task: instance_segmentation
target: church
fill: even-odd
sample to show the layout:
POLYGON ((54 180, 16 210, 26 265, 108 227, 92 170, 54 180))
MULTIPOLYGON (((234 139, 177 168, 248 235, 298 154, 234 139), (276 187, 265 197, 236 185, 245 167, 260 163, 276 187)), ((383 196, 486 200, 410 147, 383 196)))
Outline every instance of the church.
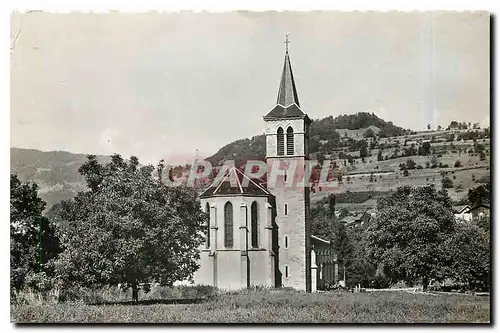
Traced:
MULTIPOLYGON (((308 185, 300 186, 284 186, 293 179, 287 179, 287 174, 277 177, 276 181, 265 183, 258 179, 253 179, 237 168, 230 168, 200 194, 201 207, 209 216, 209 221, 206 227, 206 239, 200 250, 199 268, 194 275, 194 284, 212 285, 222 289, 233 290, 247 288, 251 286, 288 287, 309 292, 315 292, 323 277, 322 266, 317 263, 315 250, 331 248, 329 242, 311 234, 310 207, 310 189, 308 185)), ((266 142, 266 162, 268 171, 278 163, 286 168, 293 165, 295 169, 304 172, 308 158, 310 117, 301 109, 299 101, 288 49, 289 42, 287 37, 284 64, 276 104, 264 117, 266 142)), ((300 171, 292 174, 299 177, 300 171)))

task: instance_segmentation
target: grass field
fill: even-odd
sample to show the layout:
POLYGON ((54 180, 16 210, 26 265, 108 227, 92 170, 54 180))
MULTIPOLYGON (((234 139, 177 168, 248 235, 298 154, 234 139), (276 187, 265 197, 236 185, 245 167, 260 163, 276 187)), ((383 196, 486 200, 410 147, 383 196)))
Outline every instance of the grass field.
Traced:
POLYGON ((363 293, 329 292, 311 294, 287 290, 271 289, 223 293, 217 292, 210 296, 207 300, 197 304, 184 304, 90 305, 82 302, 62 303, 52 303, 34 302, 30 304, 11 305, 11 321, 18 323, 488 323, 490 319, 490 298, 485 296, 416 294, 405 292, 383 292, 363 293))

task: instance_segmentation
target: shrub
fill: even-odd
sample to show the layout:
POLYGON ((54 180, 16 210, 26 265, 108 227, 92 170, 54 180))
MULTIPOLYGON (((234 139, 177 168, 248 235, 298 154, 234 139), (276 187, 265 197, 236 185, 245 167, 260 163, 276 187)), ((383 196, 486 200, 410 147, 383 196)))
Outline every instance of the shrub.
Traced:
POLYGON ((445 188, 452 188, 453 186, 453 181, 448 177, 444 177, 442 180, 442 187, 445 188))
POLYGON ((461 160, 457 160, 454 165, 454 167, 458 168, 459 167, 463 166, 462 165, 460 161, 461 160))
POLYGON ((374 278, 370 283, 370 288, 380 289, 387 288, 390 286, 390 282, 389 278, 384 275, 380 274, 379 274, 374 277, 374 278))

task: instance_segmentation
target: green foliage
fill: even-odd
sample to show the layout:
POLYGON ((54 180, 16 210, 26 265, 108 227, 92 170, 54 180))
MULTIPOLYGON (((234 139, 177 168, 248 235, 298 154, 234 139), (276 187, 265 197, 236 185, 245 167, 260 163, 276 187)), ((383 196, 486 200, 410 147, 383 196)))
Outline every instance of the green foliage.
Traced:
POLYGON ((369 156, 367 148, 367 142, 365 140, 361 140, 360 143, 360 156, 361 158, 365 158, 365 157, 369 156))
POLYGON ((453 181, 448 177, 444 177, 442 180, 442 187, 446 189, 451 188, 453 188, 453 181))
POLYGON ((471 205, 476 206, 480 205, 481 204, 489 204, 491 199, 491 197, 490 184, 488 183, 479 186, 473 189, 469 189, 468 194, 468 199, 471 205))
POLYGON ((416 168, 417 165, 415 161, 411 159, 408 159, 406 163, 406 166, 408 170, 412 170, 416 168))
POLYGON ((380 149, 377 155, 377 160, 379 161, 383 161, 382 149, 380 149))
POLYGON ((376 135, 375 135, 374 131, 370 128, 369 128, 364 132, 363 136, 366 138, 375 138, 376 135))
POLYGON ((197 248, 202 240, 201 228, 208 216, 201 211, 195 190, 183 186, 167 187, 151 176, 155 168, 151 165, 140 167, 137 159, 132 157, 128 163, 118 155, 113 155, 110 163, 102 165, 97 162, 95 156, 89 156, 88 161, 80 169, 86 180, 90 191, 80 192, 73 200, 62 203, 57 215, 57 234, 64 250, 56 261, 56 270, 64 285, 76 285, 86 287, 121 284, 125 288, 131 287, 135 293, 141 284, 157 283, 169 286, 178 280, 189 279, 198 267, 196 261, 199 255, 197 248))
MULTIPOLYGON (((356 130, 373 126, 380 129, 379 133, 380 137, 396 136, 405 134, 408 131, 396 126, 391 122, 387 122, 379 118, 373 114, 361 112, 353 115, 342 115, 335 118, 331 116, 319 120, 315 120, 311 123, 310 130, 310 135, 309 152, 313 154, 318 152, 327 153, 334 149, 342 146, 339 135, 336 129, 345 129, 356 130)), ((237 166, 250 159, 263 159, 265 156, 265 135, 254 136, 252 139, 241 139, 222 147, 216 154, 206 159, 214 165, 220 165, 226 160, 234 160, 237 166)), ((347 143, 350 147, 355 141, 351 139, 347 143)))
POLYGON ((442 279, 448 266, 448 252, 445 246, 445 242, 453 234, 455 223, 451 201, 445 190, 437 192, 434 186, 414 188, 405 186, 388 196, 378 200, 377 207, 379 212, 370 224, 367 230, 367 238, 370 257, 377 262, 383 264, 384 272, 393 282, 403 280, 412 283, 420 279, 426 287, 430 279, 442 279))
POLYGON ((180 323, 295 323, 460 323, 491 323, 490 310, 491 298, 482 296, 446 295, 434 296, 402 292, 350 293, 346 292, 308 293, 290 290, 272 288, 261 290, 243 290, 235 292, 218 293, 203 303, 172 306, 161 304, 110 305, 96 306, 78 303, 60 304, 33 304, 22 306, 13 306, 11 312, 12 321, 16 323, 180 323))
POLYGON ((450 254, 453 258, 450 271, 452 277, 456 282, 465 284, 468 290, 488 291, 490 288, 490 240, 489 232, 480 228, 476 225, 468 223, 459 223, 453 236, 449 241, 448 247, 450 254))
POLYGON ((53 235, 53 231, 49 225, 49 220, 41 214, 45 207, 45 203, 38 195, 38 186, 33 183, 22 183, 15 174, 11 174, 10 179, 10 246, 11 288, 18 290, 22 288, 25 284, 27 276, 28 277, 45 269, 45 264, 57 254, 57 243, 53 235))
MULTIPOLYGON (((86 161, 86 155, 59 151, 42 152, 38 150, 32 149, 10 148, 10 168, 11 172, 16 173, 20 181, 25 182, 29 182, 38 184, 40 188, 40 198, 46 202, 46 209, 48 209, 61 200, 66 200, 73 197, 75 193, 85 188, 85 181, 83 176, 78 172, 78 168, 86 161)), ((98 156, 98 160, 102 163, 109 162, 110 156, 98 156)))

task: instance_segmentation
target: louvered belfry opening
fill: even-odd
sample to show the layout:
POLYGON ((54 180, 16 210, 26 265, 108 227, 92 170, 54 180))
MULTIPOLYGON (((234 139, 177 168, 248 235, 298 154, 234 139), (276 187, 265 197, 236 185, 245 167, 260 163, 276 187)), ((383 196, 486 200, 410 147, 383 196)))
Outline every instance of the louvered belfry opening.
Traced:
POLYGON ((232 248, 233 246, 233 208, 232 203, 228 202, 225 204, 224 211, 224 246, 227 248, 232 248))
POLYGON ((294 134, 292 126, 287 129, 287 155, 293 155, 294 153, 294 134))
POLYGON ((282 128, 280 127, 279 126, 277 133, 277 155, 280 156, 284 155, 284 132, 282 128))

